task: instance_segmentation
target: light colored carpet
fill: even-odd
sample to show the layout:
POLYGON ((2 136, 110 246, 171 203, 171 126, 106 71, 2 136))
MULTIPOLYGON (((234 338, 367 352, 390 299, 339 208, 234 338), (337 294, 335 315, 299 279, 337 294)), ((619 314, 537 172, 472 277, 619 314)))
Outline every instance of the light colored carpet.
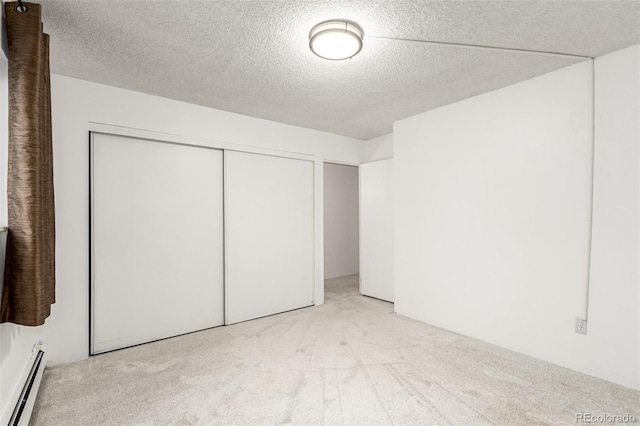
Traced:
POLYGON ((392 304, 358 295, 357 275, 326 281, 326 304, 226 327, 222 327, 93 357, 85 361, 47 369, 32 419, 32 425, 102 425, 317 424, 457 424, 576 424, 576 413, 609 414, 633 414, 640 419, 640 393, 623 387, 393 314, 392 304))

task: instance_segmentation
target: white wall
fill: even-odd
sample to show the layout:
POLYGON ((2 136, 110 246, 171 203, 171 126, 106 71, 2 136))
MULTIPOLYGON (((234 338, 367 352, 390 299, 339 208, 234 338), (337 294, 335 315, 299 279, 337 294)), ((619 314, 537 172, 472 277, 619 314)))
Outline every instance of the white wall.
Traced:
POLYGON ((598 58, 596 70, 596 131, 593 228, 589 325, 593 345, 599 348, 603 361, 598 367, 606 370, 601 376, 640 389, 640 181, 640 45, 598 58))
POLYGON ((359 197, 358 168, 353 166, 325 163, 324 168, 324 271, 326 279, 359 273, 359 197))
POLYGON ((369 162, 392 158, 393 158, 393 132, 388 134, 384 135, 364 141, 364 161, 369 162))
MULTIPOLYGON (((107 124, 199 139, 199 143, 209 146, 237 144, 239 148, 252 146, 314 155, 315 161, 316 208, 315 213, 316 256, 316 282, 323 283, 322 238, 322 163, 325 158, 336 159, 346 162, 359 163, 362 156, 361 141, 354 139, 244 116, 65 77, 52 75, 52 99, 54 143, 54 172, 56 192, 57 238, 57 301, 52 310, 43 339, 50 345, 50 365, 86 359, 88 351, 88 245, 89 241, 88 224, 88 134, 91 122, 107 124)), ((323 285, 316 287, 316 304, 323 301, 323 285)))
POLYGON ((583 63, 400 121, 394 125, 395 196, 395 254, 396 312, 404 315, 631 387, 640 389, 638 243, 638 92, 640 48, 636 46, 596 60, 597 112, 595 202, 591 298, 588 336, 574 333, 574 318, 581 314, 586 261, 589 138, 588 133, 588 65, 583 63))

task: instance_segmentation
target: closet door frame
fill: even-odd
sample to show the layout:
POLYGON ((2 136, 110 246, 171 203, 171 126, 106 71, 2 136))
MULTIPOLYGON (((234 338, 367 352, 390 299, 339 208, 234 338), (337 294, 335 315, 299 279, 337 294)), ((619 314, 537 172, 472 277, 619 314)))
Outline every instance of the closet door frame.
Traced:
MULTIPOLYGON (((226 214, 226 177, 225 151, 234 151, 309 161, 314 162, 314 185, 313 189, 314 209, 313 229, 314 249, 314 266, 313 299, 314 305, 320 305, 324 303, 324 268, 323 249, 324 251, 322 201, 323 197, 322 184, 322 175, 324 161, 329 161, 320 156, 300 152, 272 149, 217 140, 191 137, 94 122, 89 122, 88 129, 89 161, 89 215, 88 219, 89 235, 88 246, 89 268, 89 296, 87 301, 88 319, 88 355, 93 357, 94 319, 93 305, 94 291, 94 275, 95 271, 93 247, 94 240, 93 217, 94 206, 93 201, 95 193, 93 189, 93 141, 94 135, 99 134, 128 137, 166 143, 219 150, 223 150, 223 226, 226 214)), ((223 238, 224 266, 223 309, 225 321, 224 325, 227 325, 226 256, 227 241, 225 234, 223 238)), ((357 163, 341 162, 339 163, 358 166, 357 163)))

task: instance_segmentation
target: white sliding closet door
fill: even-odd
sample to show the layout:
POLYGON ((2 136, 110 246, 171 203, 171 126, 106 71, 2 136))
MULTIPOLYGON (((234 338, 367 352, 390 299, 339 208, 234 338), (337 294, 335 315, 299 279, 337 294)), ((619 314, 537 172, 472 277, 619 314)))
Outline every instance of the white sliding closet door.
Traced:
POLYGON ((391 302, 394 302, 394 267, 393 186, 393 160, 389 159, 360 165, 360 231, 361 239, 360 252, 361 260, 360 267, 361 289, 362 294, 391 302))
POLYGON ((312 305, 314 290, 314 231, 313 162, 295 159, 230 151, 225 151, 226 219, 226 305, 227 323, 229 324, 312 305))
POLYGON ((223 276, 223 153, 218 150, 103 134, 92 134, 92 353, 98 353, 220 325, 224 322, 223 276))

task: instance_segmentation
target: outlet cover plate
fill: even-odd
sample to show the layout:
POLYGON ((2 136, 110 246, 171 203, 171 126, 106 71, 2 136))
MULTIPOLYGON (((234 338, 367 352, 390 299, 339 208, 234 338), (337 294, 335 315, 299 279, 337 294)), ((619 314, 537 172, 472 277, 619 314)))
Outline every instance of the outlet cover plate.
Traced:
POLYGON ((577 333, 586 335, 587 333, 587 320, 580 318, 576 317, 575 320, 575 332, 577 333))

